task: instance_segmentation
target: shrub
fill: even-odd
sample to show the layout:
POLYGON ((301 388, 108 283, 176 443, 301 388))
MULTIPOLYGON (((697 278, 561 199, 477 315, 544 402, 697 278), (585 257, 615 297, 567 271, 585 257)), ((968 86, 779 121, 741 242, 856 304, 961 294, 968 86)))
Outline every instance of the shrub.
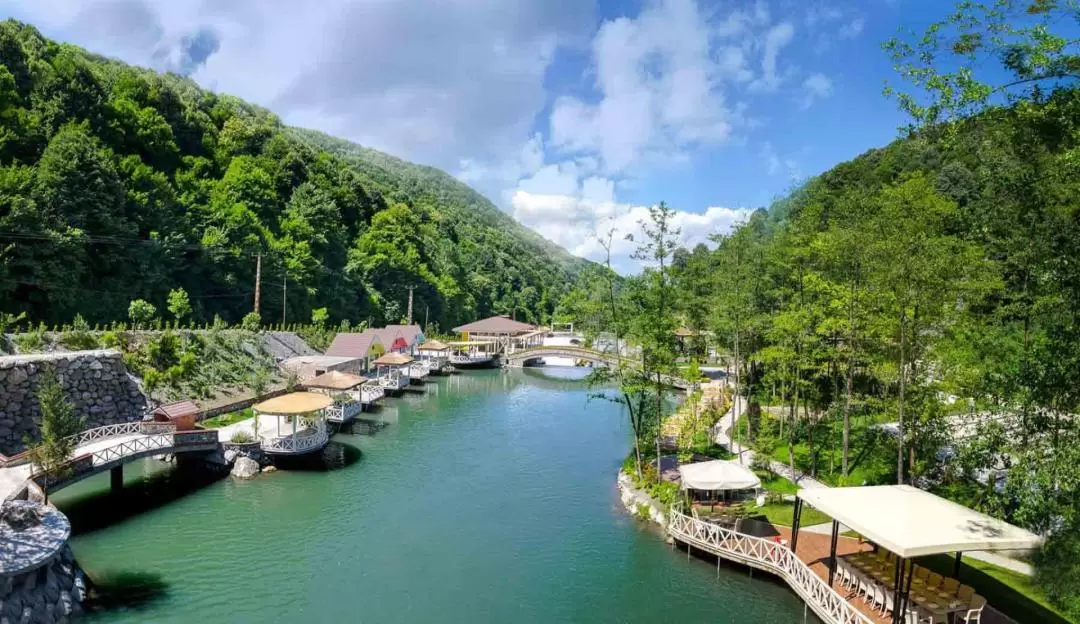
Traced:
POLYGON ((130 302, 128 310, 128 315, 133 324, 137 328, 144 328, 150 325, 156 314, 156 307, 142 299, 136 299, 130 302))
POLYGON ((241 322, 241 328, 248 331, 259 331, 261 327, 261 316, 256 312, 251 312, 244 316, 241 322))
POLYGON ((98 348, 98 341, 90 331, 89 325, 81 315, 77 314, 74 319, 70 330, 60 335, 59 341, 62 345, 71 350, 86 350, 98 348))
POLYGON ((250 443, 255 441, 252 434, 244 430, 238 430, 233 432, 230 438, 230 441, 237 444, 250 443))
POLYGON ((40 323, 36 328, 31 328, 25 333, 15 336, 14 341, 20 353, 35 352, 43 350, 49 341, 44 323, 40 323))

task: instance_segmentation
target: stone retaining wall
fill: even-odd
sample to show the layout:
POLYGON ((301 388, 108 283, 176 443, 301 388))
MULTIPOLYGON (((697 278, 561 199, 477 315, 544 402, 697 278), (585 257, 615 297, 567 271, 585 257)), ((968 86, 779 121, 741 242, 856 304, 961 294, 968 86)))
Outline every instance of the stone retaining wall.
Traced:
POLYGON ((47 564, 23 574, 9 575, 0 575, 0 621, 11 622, 32 622, 36 624, 50 624, 67 621, 81 612, 81 604, 85 597, 86 588, 84 575, 75 562, 71 547, 66 544, 47 564))
POLYGON ((625 508, 631 513, 637 515, 645 513, 650 521, 666 529, 668 520, 665 508, 647 493, 634 487, 631 477, 620 470, 617 483, 620 494, 620 498, 625 508))
POLYGON ((40 414, 36 393, 44 370, 48 367, 54 368, 77 413, 85 419, 84 429, 111 424, 141 420, 146 410, 146 400, 135 379, 128 374, 119 352, 110 350, 20 355, 0 357, 0 454, 11 455, 24 449, 24 439, 37 440, 40 414))

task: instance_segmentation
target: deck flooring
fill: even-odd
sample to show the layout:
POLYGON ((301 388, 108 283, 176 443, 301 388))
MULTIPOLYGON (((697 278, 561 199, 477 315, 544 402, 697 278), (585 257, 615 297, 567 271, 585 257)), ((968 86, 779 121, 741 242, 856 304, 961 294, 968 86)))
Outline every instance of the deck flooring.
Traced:
MULTIPOLYGON (((830 543, 831 535, 800 530, 796 555, 824 580, 828 580, 830 543)), ((837 577, 833 585, 835 590, 876 624, 891 624, 891 616, 879 613, 852 591, 842 586, 837 577)), ((776 526, 763 522, 752 522, 743 530, 762 537, 778 537, 791 541, 791 531, 788 527, 776 526)), ((871 544, 853 538, 842 536, 838 537, 837 552, 840 557, 858 552, 872 550, 871 544)), ((982 613, 981 624, 1016 624, 1013 620, 993 609, 991 604, 982 613)), ((989 601, 993 597, 987 596, 989 601)))

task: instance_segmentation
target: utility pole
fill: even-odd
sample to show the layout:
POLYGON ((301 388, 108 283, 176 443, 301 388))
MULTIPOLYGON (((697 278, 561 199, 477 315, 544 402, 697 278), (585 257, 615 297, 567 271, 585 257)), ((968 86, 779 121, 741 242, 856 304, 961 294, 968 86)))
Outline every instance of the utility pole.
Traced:
POLYGON ((260 289, 261 281, 261 251, 257 255, 254 302, 254 312, 259 315, 261 293, 260 289))
POLYGON ((287 273, 285 273, 283 277, 283 301, 282 322, 283 328, 286 322, 287 300, 286 296, 287 294, 287 273))
POLYGON ((413 321, 413 296, 414 286, 409 286, 408 288, 409 294, 407 310, 407 325, 412 325, 413 321))
POLYGON ((430 306, 426 304, 425 309, 425 323, 423 328, 422 328, 425 333, 428 330, 429 324, 429 316, 430 306))

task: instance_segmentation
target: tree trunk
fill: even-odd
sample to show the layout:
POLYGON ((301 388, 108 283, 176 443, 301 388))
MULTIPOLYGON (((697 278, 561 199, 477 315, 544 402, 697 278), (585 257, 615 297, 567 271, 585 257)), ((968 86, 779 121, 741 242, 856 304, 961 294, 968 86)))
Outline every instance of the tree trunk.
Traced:
POLYGON ((849 360, 846 376, 845 402, 843 416, 842 447, 842 474, 845 480, 849 472, 849 455, 850 435, 851 421, 850 423, 851 407, 851 402, 853 386, 854 355, 849 360))
POLYGON ((898 446, 897 463, 897 484, 904 484, 904 433, 906 369, 905 351, 906 343, 906 319, 905 310, 901 310, 900 319, 900 339, 899 362, 899 398, 897 442, 898 446))
POLYGON ((640 444, 642 435, 641 433, 640 412, 636 418, 634 408, 629 395, 624 392, 623 395, 628 411, 634 437, 635 464, 636 474, 638 480, 642 479, 642 457, 640 444))
POLYGON ((794 386, 793 400, 790 414, 791 422, 789 423, 788 438, 788 454, 790 473, 793 481, 796 481, 796 475, 794 457, 794 435, 796 428, 795 426, 797 415, 799 395, 798 384, 798 379, 795 379, 794 386))

